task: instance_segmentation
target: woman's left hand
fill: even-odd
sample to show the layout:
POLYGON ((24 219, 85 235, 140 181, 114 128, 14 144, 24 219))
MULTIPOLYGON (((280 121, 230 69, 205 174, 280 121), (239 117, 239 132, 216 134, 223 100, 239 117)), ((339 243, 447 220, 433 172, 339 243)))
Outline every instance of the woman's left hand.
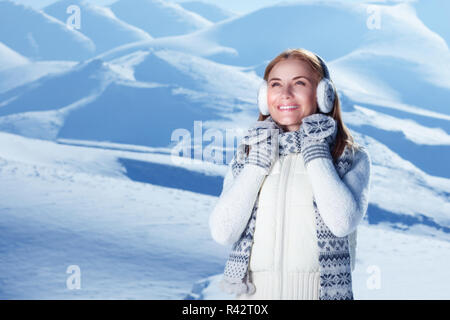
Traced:
POLYGON ((336 122, 332 117, 319 113, 315 113, 302 119, 302 122, 299 129, 301 140, 301 151, 305 160, 305 164, 316 157, 329 157, 329 149, 336 139, 337 131, 337 126, 336 122))
POLYGON ((318 143, 325 142, 329 145, 333 143, 336 137, 337 131, 336 121, 331 117, 320 113, 316 113, 303 118, 302 123, 299 129, 301 136, 302 145, 308 146, 310 144, 314 144, 318 143))

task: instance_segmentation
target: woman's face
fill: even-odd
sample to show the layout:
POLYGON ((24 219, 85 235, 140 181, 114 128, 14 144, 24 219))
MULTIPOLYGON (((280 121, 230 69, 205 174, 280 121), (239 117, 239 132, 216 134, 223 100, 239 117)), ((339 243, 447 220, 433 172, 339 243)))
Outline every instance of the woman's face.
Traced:
POLYGON ((267 94, 269 112, 274 121, 282 127, 284 131, 295 131, 299 129, 302 119, 307 116, 317 112, 316 93, 316 89, 318 82, 318 76, 314 73, 312 68, 304 61, 294 58, 289 58, 279 62, 273 67, 268 76, 268 85, 267 94))

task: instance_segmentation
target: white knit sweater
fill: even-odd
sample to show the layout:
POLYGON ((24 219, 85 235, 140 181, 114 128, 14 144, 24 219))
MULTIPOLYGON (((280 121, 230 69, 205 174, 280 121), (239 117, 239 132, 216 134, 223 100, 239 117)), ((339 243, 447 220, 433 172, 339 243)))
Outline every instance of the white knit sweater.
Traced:
MULTIPOLYGON (((331 160, 327 158, 316 158, 307 163, 306 168, 321 217, 332 233, 340 238, 353 232, 367 211, 370 182, 371 161, 368 152, 364 149, 358 149, 355 154, 352 167, 341 180, 331 160)), ((212 238, 217 242, 224 245, 232 244, 237 241, 245 228, 250 217, 256 197, 265 178, 264 170, 257 166, 249 164, 244 167, 239 175, 234 180, 230 165, 224 180, 222 192, 209 218, 209 224, 212 238)))

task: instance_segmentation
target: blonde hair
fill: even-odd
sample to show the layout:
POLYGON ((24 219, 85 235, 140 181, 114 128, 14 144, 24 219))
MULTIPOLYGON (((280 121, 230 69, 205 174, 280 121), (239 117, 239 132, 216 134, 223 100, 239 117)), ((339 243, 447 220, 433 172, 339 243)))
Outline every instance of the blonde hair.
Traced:
MULTIPOLYGON (((359 147, 359 146, 354 140, 349 130, 343 122, 339 98, 336 91, 333 109, 330 113, 324 113, 319 110, 316 112, 331 116, 337 122, 337 129, 336 142, 333 149, 331 152, 333 159, 336 162, 339 157, 343 152, 346 145, 353 151, 359 147)), ((264 80, 268 80, 269 73, 278 62, 285 60, 291 57, 305 62, 309 64, 313 71, 318 77, 318 81, 324 77, 324 71, 319 60, 315 54, 305 49, 299 48, 297 49, 287 49, 274 58, 266 67, 264 74, 264 80)), ((260 113, 259 114, 258 120, 261 121, 265 120, 269 115, 264 115, 260 113)))

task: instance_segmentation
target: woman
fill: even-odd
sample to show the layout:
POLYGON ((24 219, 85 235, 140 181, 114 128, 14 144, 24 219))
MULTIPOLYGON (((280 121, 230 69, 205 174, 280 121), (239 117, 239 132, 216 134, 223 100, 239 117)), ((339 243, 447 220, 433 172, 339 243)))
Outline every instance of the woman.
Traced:
POLYGON ((288 49, 280 54, 267 65, 258 98, 260 112, 258 120, 249 130, 242 140, 225 176, 222 192, 209 220, 212 238, 223 245, 233 244, 232 251, 226 265, 221 287, 225 291, 236 294, 238 299, 353 299, 351 273, 354 269, 356 242, 356 228, 367 210, 371 161, 367 149, 356 144, 342 120, 339 99, 324 61, 312 52, 302 49, 288 49))

